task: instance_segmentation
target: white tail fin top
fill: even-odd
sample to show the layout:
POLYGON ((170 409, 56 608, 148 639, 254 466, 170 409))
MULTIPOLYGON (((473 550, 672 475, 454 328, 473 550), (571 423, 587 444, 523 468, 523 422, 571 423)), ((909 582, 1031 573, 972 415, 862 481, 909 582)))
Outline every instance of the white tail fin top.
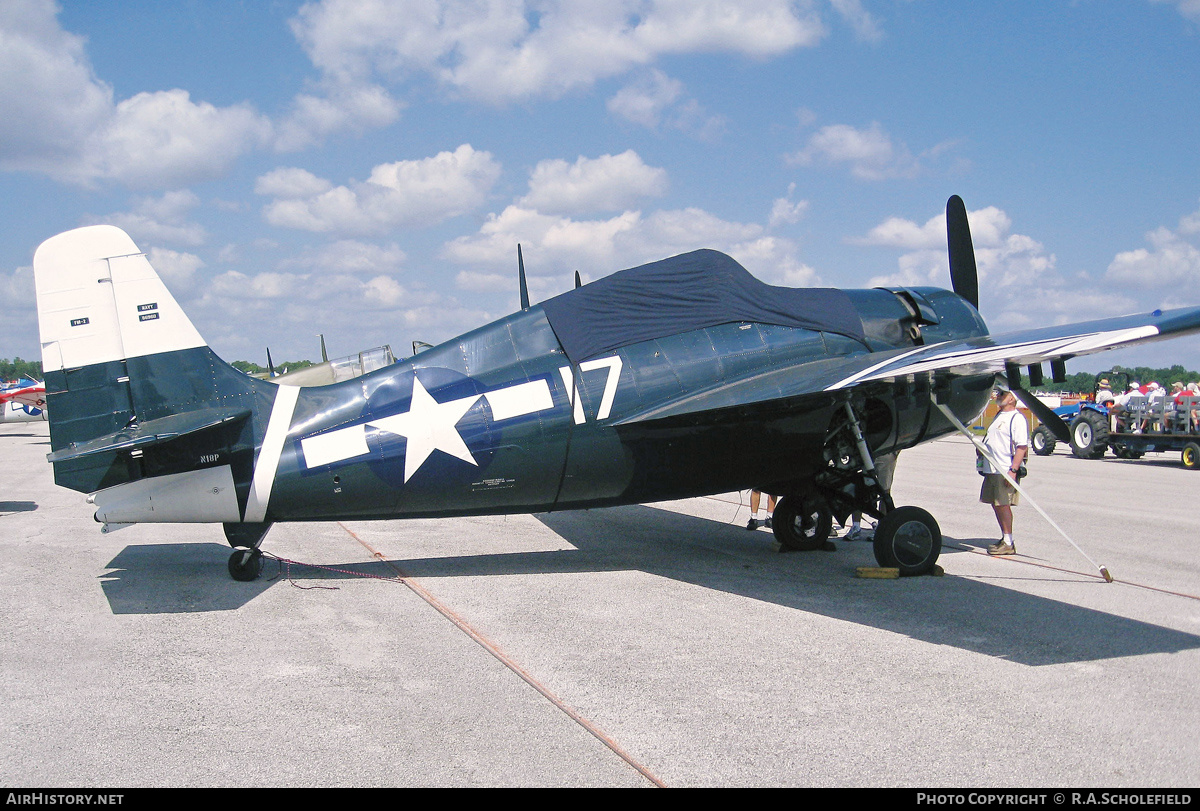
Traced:
POLYGON ((124 231, 113 226, 101 225, 75 229, 45 240, 35 253, 33 263, 37 296, 44 372, 70 368, 207 345, 136 245, 124 231))

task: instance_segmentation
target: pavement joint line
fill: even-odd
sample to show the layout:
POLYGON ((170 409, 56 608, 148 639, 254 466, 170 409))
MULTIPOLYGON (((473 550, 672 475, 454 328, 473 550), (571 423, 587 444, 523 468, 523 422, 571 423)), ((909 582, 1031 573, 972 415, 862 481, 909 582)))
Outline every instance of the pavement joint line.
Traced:
POLYGON ((401 583, 484 649, 508 669, 535 690, 649 781, 657 787, 667 787, 661 780, 636 760, 598 727, 569 706, 519 665, 493 642, 476 630, 464 619, 424 588, 392 561, 373 548, 341 521, 336 524, 365 549, 377 560, 396 572, 397 578, 395 582, 401 583))

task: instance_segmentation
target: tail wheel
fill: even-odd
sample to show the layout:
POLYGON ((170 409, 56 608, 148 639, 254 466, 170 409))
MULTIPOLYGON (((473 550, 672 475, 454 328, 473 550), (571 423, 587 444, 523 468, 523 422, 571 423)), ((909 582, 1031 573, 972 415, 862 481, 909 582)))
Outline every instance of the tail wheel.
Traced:
POLYGON ((234 550, 228 561, 228 570, 232 578, 241 582, 251 582, 259 577, 263 568, 263 556, 260 548, 240 547, 234 550))
POLYGON ((783 498, 778 502, 772 516, 772 530, 783 551, 810 551, 823 548, 832 531, 832 513, 822 497, 811 493, 803 495, 790 495, 783 498))
POLYGON ((1181 460, 1184 467, 1189 470, 1193 470, 1200 469, 1200 445, 1194 442, 1187 442, 1182 450, 1181 460))
POLYGON ((902 506, 888 513, 883 517, 876 528, 874 538, 874 552, 877 560, 881 566, 898 568, 902 577, 926 574, 932 570, 940 554, 942 543, 942 537, 938 524, 926 510, 912 506, 902 506))

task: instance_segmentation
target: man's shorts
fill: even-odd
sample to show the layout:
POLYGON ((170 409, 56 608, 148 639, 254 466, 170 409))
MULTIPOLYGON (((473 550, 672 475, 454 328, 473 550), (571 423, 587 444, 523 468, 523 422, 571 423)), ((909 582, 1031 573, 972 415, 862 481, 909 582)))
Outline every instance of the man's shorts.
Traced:
POLYGON ((1013 486, 1000 474, 986 474, 984 478, 979 498, 980 502, 996 506, 1017 506, 1019 502, 1019 494, 1013 486))

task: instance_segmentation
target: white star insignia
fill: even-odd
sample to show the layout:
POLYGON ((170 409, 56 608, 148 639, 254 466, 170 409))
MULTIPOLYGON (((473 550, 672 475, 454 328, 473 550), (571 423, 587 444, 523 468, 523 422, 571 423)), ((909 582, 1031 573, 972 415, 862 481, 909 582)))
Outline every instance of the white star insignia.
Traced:
POLYGON ((404 479, 405 484, 436 449, 474 465, 478 465, 455 426, 482 395, 478 394, 438 404, 415 376, 409 412, 368 422, 367 424, 407 438, 404 479))
POLYGON ((369 425, 406 438, 404 483, 412 477, 436 449, 478 467, 476 461, 456 428, 457 422, 482 398, 487 398, 493 422, 503 422, 554 407, 553 398, 546 380, 531 381, 442 403, 437 402, 414 375, 413 391, 408 412, 381 418, 302 439, 300 443, 304 453, 305 467, 312 468, 365 456, 371 453, 365 431, 369 425))

